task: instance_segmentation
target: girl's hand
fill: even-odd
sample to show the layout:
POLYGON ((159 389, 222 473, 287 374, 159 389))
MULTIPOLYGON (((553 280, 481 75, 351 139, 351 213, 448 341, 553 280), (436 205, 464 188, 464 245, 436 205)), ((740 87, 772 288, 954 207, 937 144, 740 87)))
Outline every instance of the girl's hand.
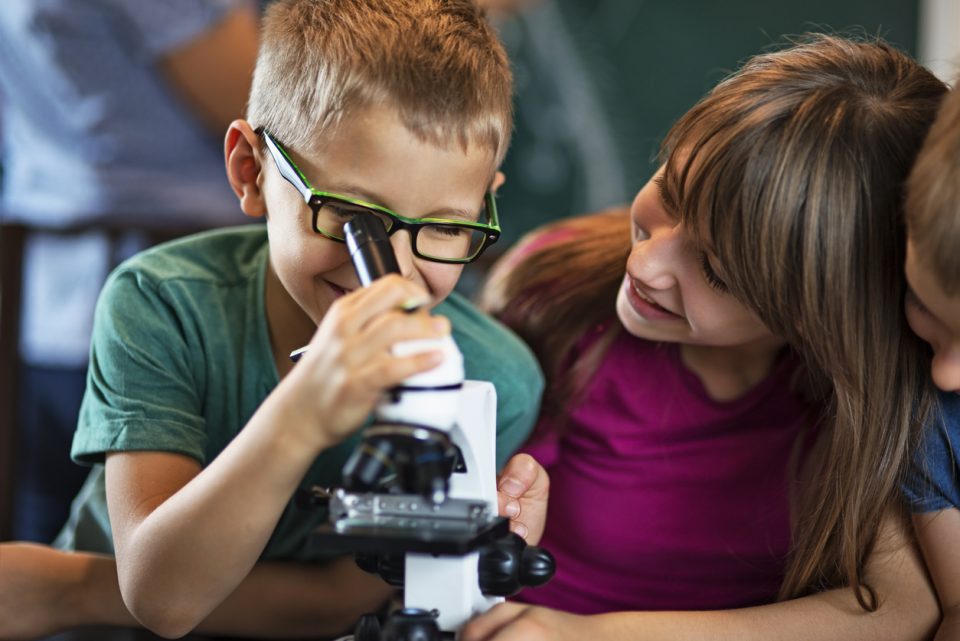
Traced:
POLYGON ((315 447, 323 449, 343 440, 361 425, 385 391, 413 375, 440 365, 442 357, 440 351, 433 350, 402 357, 394 356, 390 349, 394 344, 407 340, 440 338, 450 333, 450 322, 443 317, 431 316, 424 310, 411 313, 402 310, 412 300, 424 306, 430 299, 421 287, 397 275, 389 275, 342 297, 331 305, 309 345, 307 352, 284 382, 293 398, 290 402, 308 408, 311 420, 307 421, 315 447))
POLYGON ((537 545, 542 537, 546 519, 549 490, 549 478, 545 469, 531 455, 522 453, 514 456, 508 461, 498 479, 499 514, 509 517, 511 530, 523 538, 529 545, 537 545))
POLYGON ((460 639, 464 641, 583 641, 588 639, 592 641, 599 639, 593 618, 575 615, 540 607, 508 602, 499 604, 485 613, 474 618, 462 629, 460 639))

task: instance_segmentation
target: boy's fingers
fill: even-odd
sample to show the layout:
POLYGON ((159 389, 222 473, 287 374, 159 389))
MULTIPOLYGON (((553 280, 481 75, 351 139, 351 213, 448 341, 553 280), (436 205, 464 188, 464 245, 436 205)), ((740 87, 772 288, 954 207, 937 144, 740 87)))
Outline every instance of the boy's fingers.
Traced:
MULTIPOLYGON (((322 325, 311 341, 311 348, 315 343, 328 351, 333 340, 343 347, 347 362, 362 363, 391 353, 391 347, 403 342, 427 339, 439 339, 450 334, 451 326, 449 319, 441 316, 433 316, 423 312, 408 314, 392 308, 372 318, 364 316, 369 320, 364 327, 362 319, 354 318, 332 319, 329 325, 322 325)), ((424 349, 431 347, 424 344, 424 349)))
POLYGON ((426 307, 432 302, 428 292, 418 285, 396 274, 390 274, 376 280, 367 287, 361 288, 352 292, 345 298, 345 302, 349 299, 352 307, 359 308, 355 311, 372 311, 371 316, 390 310, 397 309, 408 311, 422 307, 426 307))
POLYGON ((399 358, 376 358, 368 360, 361 369, 357 370, 355 376, 366 385, 380 389, 392 387, 412 376, 437 366, 442 362, 443 352, 436 350, 430 350, 399 358))
POLYGON ((382 316, 351 340, 351 351, 348 358, 352 366, 367 370, 372 368, 376 379, 385 384, 395 385, 409 377, 440 365, 447 354, 444 350, 445 343, 440 339, 450 334, 450 321, 443 317, 424 314, 410 315, 394 312, 382 316))
POLYGON ((368 344, 373 350, 381 351, 387 349, 400 342, 422 339, 439 338, 450 333, 451 327, 449 320, 442 316, 435 316, 424 313, 408 314, 397 311, 390 311, 374 319, 363 328, 358 336, 364 344, 368 344))

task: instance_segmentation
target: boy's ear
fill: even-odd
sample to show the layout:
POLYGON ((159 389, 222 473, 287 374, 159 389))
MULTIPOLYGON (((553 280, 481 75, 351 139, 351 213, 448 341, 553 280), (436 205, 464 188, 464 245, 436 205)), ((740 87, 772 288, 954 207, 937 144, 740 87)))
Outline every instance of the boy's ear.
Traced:
POLYGON ((505 183, 506 179, 504 173, 500 171, 497 171, 493 180, 491 184, 490 191, 495 194, 499 188, 501 186, 505 183))
POLYGON ((226 134, 224 148, 226 172, 231 187, 239 200, 242 211, 248 216, 261 217, 267 212, 260 181, 262 165, 259 149, 259 137, 247 121, 239 119, 231 123, 226 134))

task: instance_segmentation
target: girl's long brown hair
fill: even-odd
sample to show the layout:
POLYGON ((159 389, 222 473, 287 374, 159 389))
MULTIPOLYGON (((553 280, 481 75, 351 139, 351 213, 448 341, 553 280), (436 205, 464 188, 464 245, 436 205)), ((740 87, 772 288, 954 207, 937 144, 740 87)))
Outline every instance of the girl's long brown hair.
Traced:
MULTIPOLYGON (((881 520, 897 499, 899 485, 931 398, 926 348, 908 329, 902 310, 905 233, 902 212, 904 182, 946 87, 919 64, 885 43, 813 35, 785 50, 754 57, 738 72, 720 84, 674 125, 662 146, 664 185, 697 242, 713 252, 731 293, 756 312, 771 330, 786 339, 802 358, 814 388, 822 390, 822 432, 824 458, 803 492, 803 512, 795 521, 792 552, 780 597, 786 599, 832 587, 852 586, 863 609, 874 610, 880 603, 864 577, 865 561, 874 548, 881 520)), ((563 232, 571 223, 555 225, 556 241, 536 248, 538 233, 519 251, 528 255, 496 270, 483 300, 525 336, 555 334, 533 339, 538 353, 550 344, 569 347, 585 324, 556 329, 574 308, 609 317, 625 263, 626 225, 610 215, 579 219, 572 233, 563 232), (579 261, 549 261, 542 254, 570 252, 581 236, 591 237, 595 247, 579 261), (531 327, 513 304, 526 298, 524 305, 538 309, 531 327), (575 266, 577 289, 568 286, 575 266)), ((569 396, 571 374, 555 354, 545 363, 550 393, 564 392, 554 403, 562 405, 569 396)))
POLYGON ((547 384, 541 412, 563 422, 564 412, 579 395, 617 329, 616 323, 606 333, 606 339, 596 342, 590 351, 572 362, 568 357, 575 343, 589 331, 602 325, 613 316, 619 285, 624 276, 624 265, 631 249, 629 209, 624 206, 585 216, 570 218, 544 226, 521 239, 492 269, 481 293, 480 306, 510 327, 531 347, 544 371, 547 384))

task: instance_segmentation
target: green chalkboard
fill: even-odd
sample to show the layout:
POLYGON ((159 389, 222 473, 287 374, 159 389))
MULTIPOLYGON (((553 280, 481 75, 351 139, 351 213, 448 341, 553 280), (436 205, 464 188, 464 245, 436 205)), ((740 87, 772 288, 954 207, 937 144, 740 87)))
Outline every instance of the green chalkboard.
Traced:
POLYGON ((593 210, 630 199, 655 169, 654 157, 660 141, 674 120, 747 57, 783 42, 783 35, 819 31, 880 35, 911 54, 917 50, 917 0, 555 0, 543 3, 518 16, 497 23, 512 59, 517 88, 515 137, 503 167, 508 179, 498 198, 505 231, 499 250, 504 248, 530 228, 553 218, 593 210))

